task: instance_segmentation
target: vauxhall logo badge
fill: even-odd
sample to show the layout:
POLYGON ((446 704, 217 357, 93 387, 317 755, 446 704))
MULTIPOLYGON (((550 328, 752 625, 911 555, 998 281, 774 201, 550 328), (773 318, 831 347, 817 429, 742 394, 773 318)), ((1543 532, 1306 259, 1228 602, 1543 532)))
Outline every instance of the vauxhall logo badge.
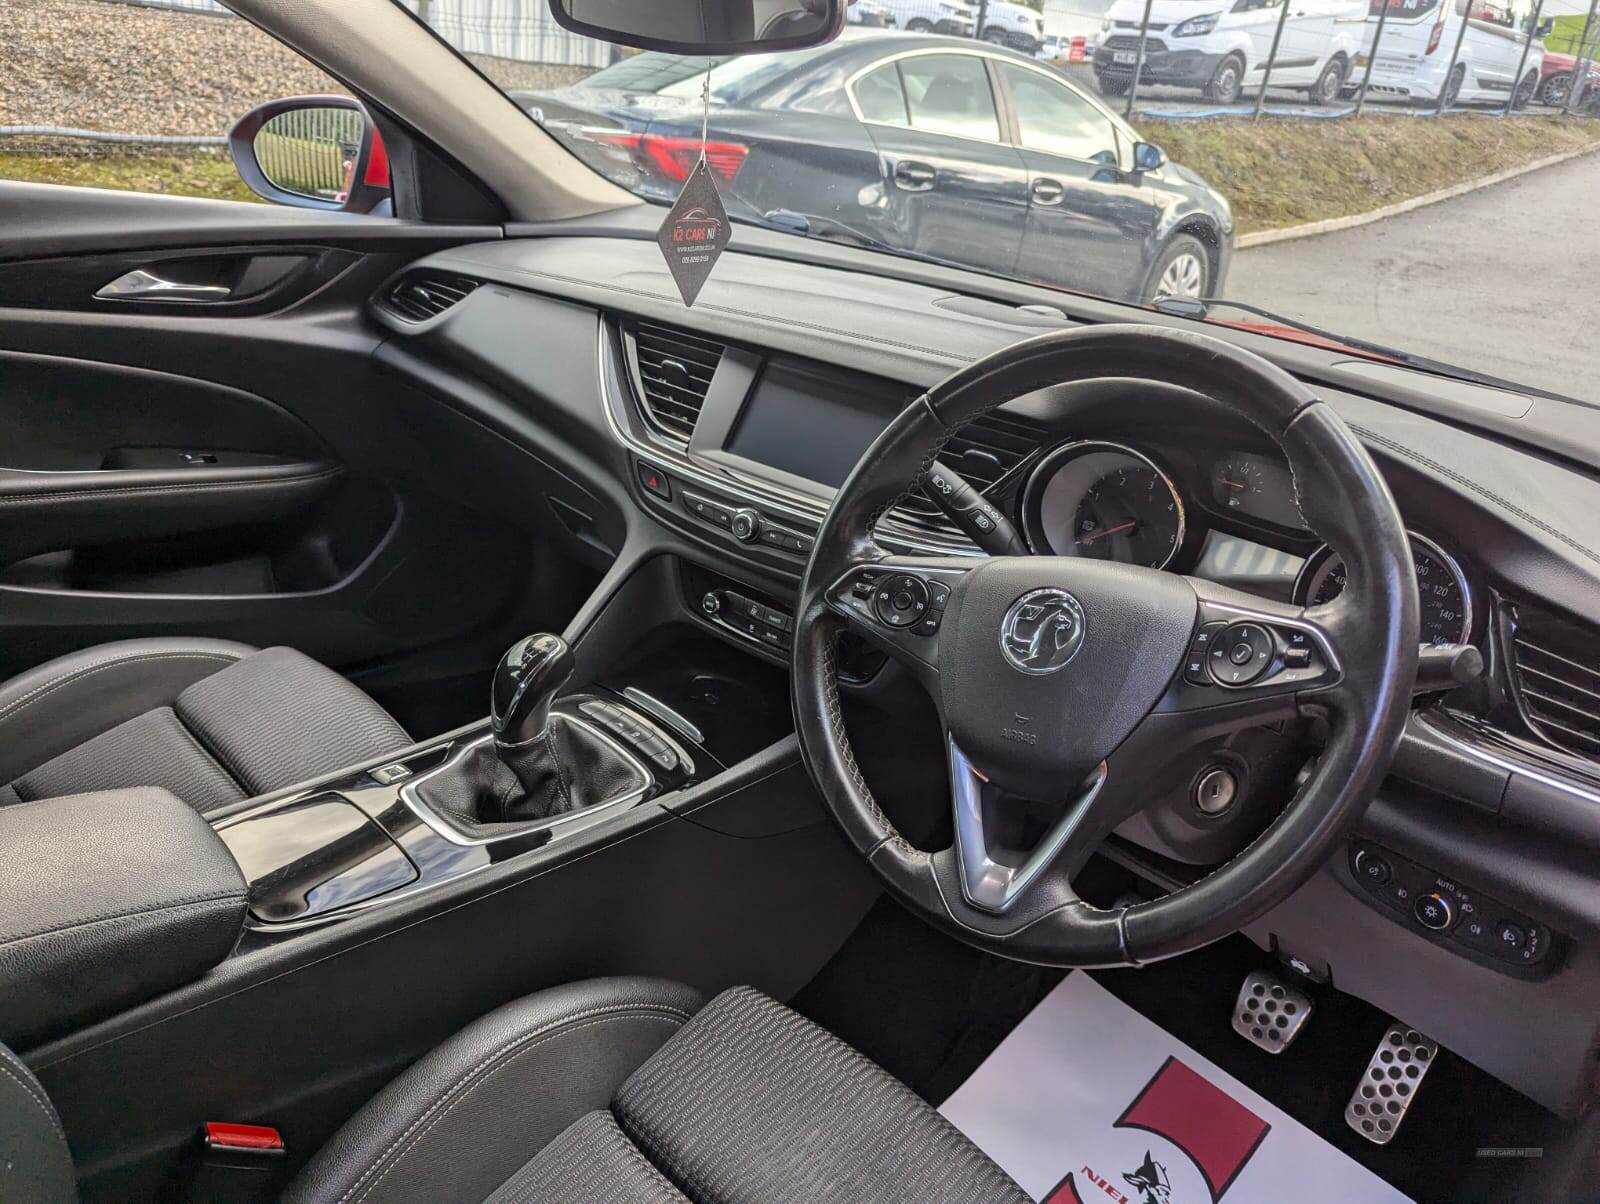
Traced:
POLYGON ((1081 606, 1074 596, 1059 588, 1040 588, 1024 594, 1013 603, 1002 622, 1000 644, 1004 656, 1013 667, 1026 674, 1041 675, 1052 673, 1064 667, 1081 648, 1085 633, 1085 617, 1081 606))

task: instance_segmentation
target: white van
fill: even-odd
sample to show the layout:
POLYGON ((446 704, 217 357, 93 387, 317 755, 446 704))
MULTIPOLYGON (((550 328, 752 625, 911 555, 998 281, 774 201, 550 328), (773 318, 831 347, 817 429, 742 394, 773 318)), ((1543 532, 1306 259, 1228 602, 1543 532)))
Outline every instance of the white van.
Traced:
MULTIPOLYGON (((1539 82, 1545 47, 1536 40, 1523 61, 1523 53, 1533 6, 1525 0, 1498 3, 1493 0, 1388 0, 1389 8, 1370 81, 1368 95, 1394 95, 1418 101, 1439 102, 1442 92, 1446 106, 1457 101, 1506 101, 1522 64, 1521 84, 1517 89, 1518 108, 1532 99, 1539 82), (1461 39, 1460 53, 1453 71, 1449 63, 1459 35, 1461 39)), ((1382 0, 1373 0, 1373 11, 1367 21, 1358 72, 1350 79, 1351 90, 1358 84, 1377 31, 1382 0)))
POLYGON ((911 32, 934 33, 958 36, 973 36, 976 30, 976 8, 962 0, 885 0, 883 6, 892 15, 894 27, 911 32))
MULTIPOLYGON (((1140 83, 1201 88, 1209 99, 1228 104, 1261 83, 1285 0, 1153 0, 1140 83)), ((1362 49, 1368 0, 1293 0, 1271 73, 1271 86, 1305 89, 1316 104, 1335 101, 1353 74, 1355 58, 1362 49)), ((1124 95, 1132 85, 1146 0, 1115 0, 1106 16, 1092 64, 1101 92, 1108 95, 1124 95)))

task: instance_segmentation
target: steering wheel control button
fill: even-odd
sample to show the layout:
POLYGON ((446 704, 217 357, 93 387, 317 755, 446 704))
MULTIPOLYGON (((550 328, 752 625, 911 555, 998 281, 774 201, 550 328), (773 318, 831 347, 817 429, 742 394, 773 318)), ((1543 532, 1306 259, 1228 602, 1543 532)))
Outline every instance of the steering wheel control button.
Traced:
POLYGON ((1214 766, 1204 772, 1197 780, 1194 791, 1194 801, 1197 808, 1205 815, 1214 817, 1222 815, 1231 809, 1238 797, 1239 785, 1237 777, 1231 769, 1221 766, 1214 766))
POLYGON ((1260 623, 1238 622, 1227 626, 1210 640, 1209 659, 1211 676, 1222 684, 1236 686, 1246 685, 1260 678, 1271 665, 1276 649, 1272 635, 1260 623))
POLYGON ((1397 1023, 1391 1025, 1381 1038, 1346 1107, 1345 1118, 1350 1127, 1375 1144, 1386 1145, 1394 1138, 1428 1069, 1437 1058, 1438 1045, 1419 1032, 1397 1023))
POLYGON ((1313 1010, 1313 1001, 1306 993, 1286 983, 1273 974, 1262 971, 1253 971, 1246 975, 1233 1011, 1233 1030, 1242 1037, 1271 1054, 1281 1054, 1299 1034, 1313 1010))
POLYGON ((746 543, 754 542, 758 537, 761 527, 761 517, 758 511, 748 508, 742 508, 733 512, 730 519, 729 528, 736 539, 746 543))
POLYGON ((1417 921, 1430 930, 1441 931, 1449 929, 1455 920, 1455 910, 1450 900, 1444 895, 1438 892, 1432 892, 1417 899, 1414 905, 1413 911, 1417 921))
POLYGON ((882 581, 874 594, 874 611, 881 622, 895 628, 910 628, 924 619, 930 610, 930 598, 927 585, 919 578, 909 574, 899 574, 882 581))
POLYGON ((1194 635, 1185 659, 1183 674, 1185 681, 1193 685, 1210 686, 1214 683, 1208 669, 1208 656, 1214 637, 1228 625, 1225 621, 1214 621, 1203 624, 1194 635))

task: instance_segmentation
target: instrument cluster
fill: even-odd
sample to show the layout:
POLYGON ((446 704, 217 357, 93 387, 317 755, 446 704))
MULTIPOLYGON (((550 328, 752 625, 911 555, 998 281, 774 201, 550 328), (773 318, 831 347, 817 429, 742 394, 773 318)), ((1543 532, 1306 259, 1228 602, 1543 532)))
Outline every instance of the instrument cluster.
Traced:
MULTIPOLYGON (((1152 567, 1191 570, 1198 550, 1179 560, 1186 541, 1214 525, 1245 528, 1253 540, 1294 548, 1291 566, 1306 558, 1294 580, 1293 600, 1309 607, 1333 601, 1345 587, 1345 562, 1326 544, 1316 545, 1299 507, 1293 476, 1281 458, 1253 451, 1151 453, 1123 443, 1099 438, 1062 443, 1046 452, 1030 470, 1020 494, 1021 529, 1035 554, 1087 557, 1152 567)), ((1421 642, 1435 645, 1469 643, 1474 627, 1472 585, 1456 559, 1437 542, 1415 533, 1410 535, 1421 604, 1421 642)))

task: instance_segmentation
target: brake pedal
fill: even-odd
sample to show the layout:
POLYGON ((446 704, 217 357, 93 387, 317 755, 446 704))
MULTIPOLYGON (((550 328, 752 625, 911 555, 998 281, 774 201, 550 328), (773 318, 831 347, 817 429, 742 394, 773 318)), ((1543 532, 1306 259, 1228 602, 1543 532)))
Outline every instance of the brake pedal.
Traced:
POLYGON ((1345 1117, 1350 1127, 1375 1144, 1385 1145, 1394 1138, 1429 1067, 1433 1064, 1438 1052, 1438 1044, 1414 1030, 1396 1022, 1387 1029, 1347 1105, 1345 1117))
POLYGON ((1279 1054, 1290 1045, 1308 1020, 1313 1009, 1313 1002, 1307 994, 1265 971, 1252 971, 1245 978, 1235 1005, 1232 1024, 1234 1031, 1254 1044, 1272 1054, 1279 1054))

